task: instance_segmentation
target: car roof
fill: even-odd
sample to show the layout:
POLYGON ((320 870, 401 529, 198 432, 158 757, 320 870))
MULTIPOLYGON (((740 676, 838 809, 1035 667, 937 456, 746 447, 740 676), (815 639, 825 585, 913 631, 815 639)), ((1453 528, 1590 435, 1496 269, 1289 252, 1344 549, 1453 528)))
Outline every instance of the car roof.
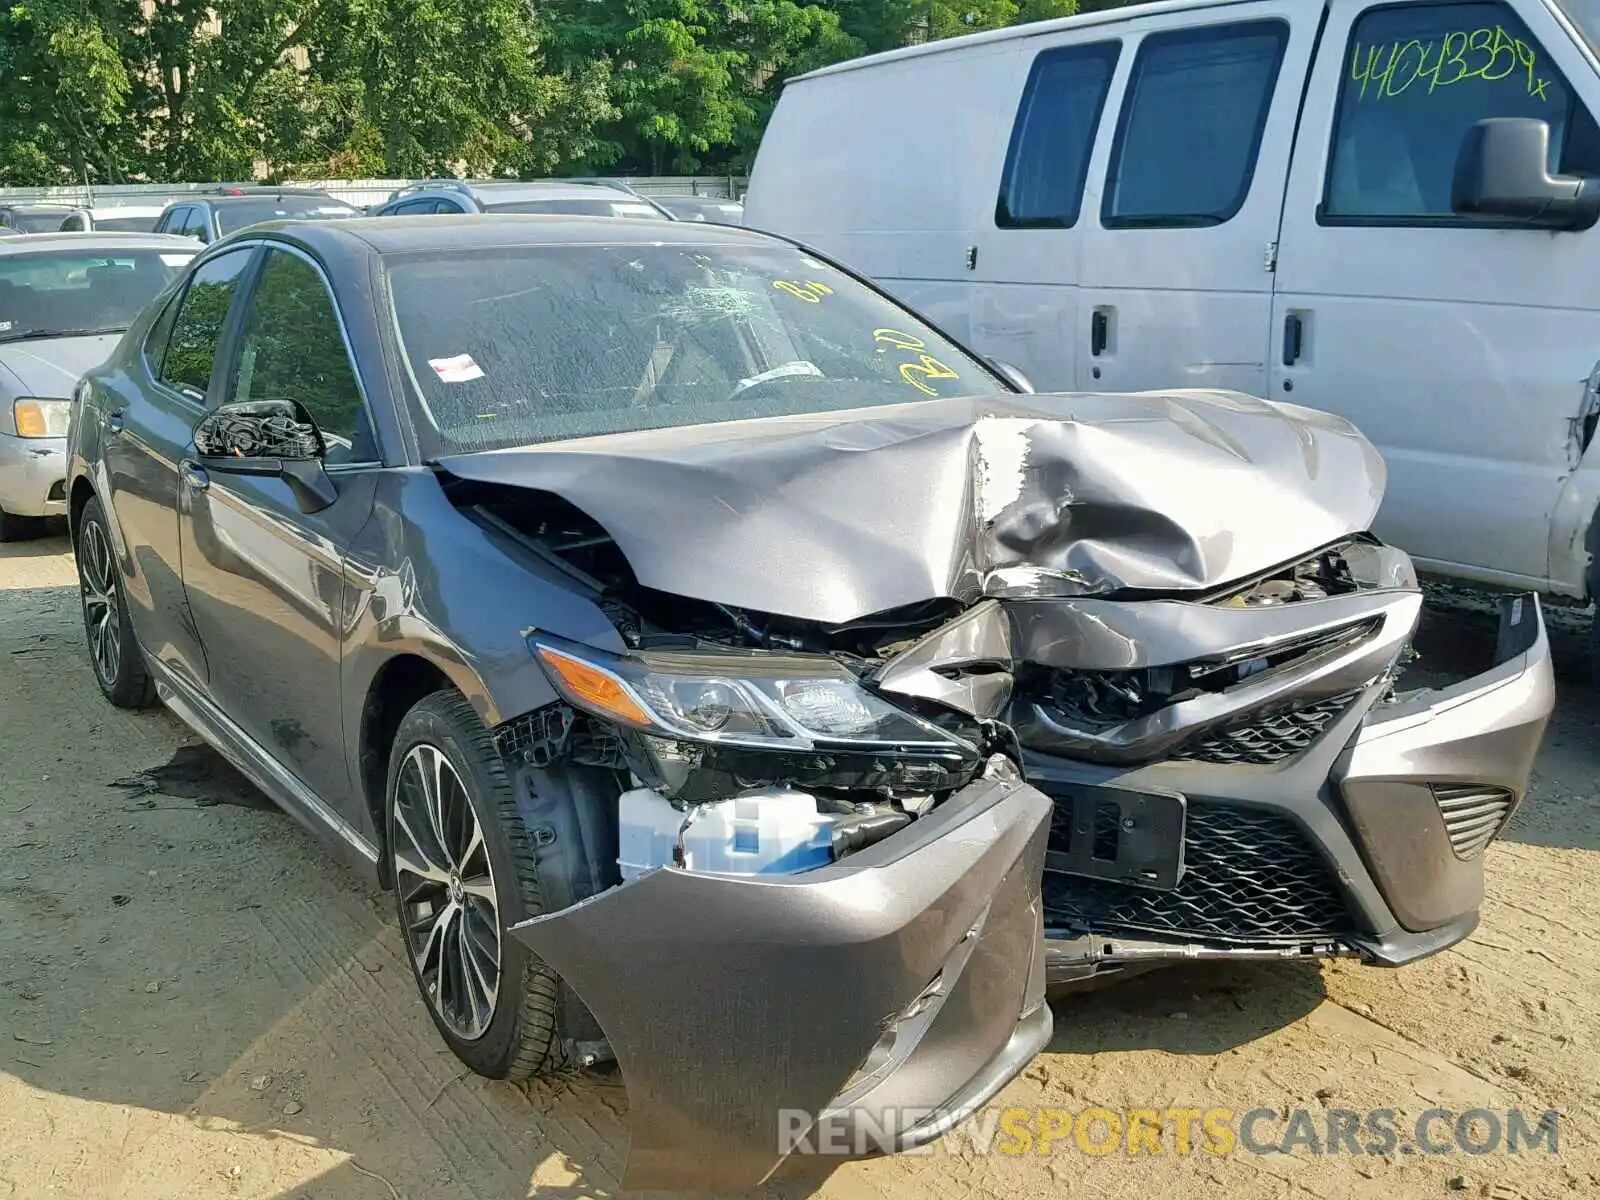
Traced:
POLYGON ((887 62, 952 52, 969 47, 1062 33, 1156 15, 1220 8, 1241 4, 1247 0, 1157 0, 1151 3, 1141 3, 983 31, 950 38, 924 42, 860 57, 829 65, 789 79, 786 85, 872 66, 887 62))
POLYGON ((67 202, 41 202, 18 201, 0 204, 0 209, 9 210, 28 210, 33 211, 70 213, 83 210, 82 206, 67 202))
POLYGON ((553 181, 469 181, 454 184, 449 182, 425 183, 394 198, 398 201, 433 193, 462 193, 464 185, 473 195, 499 202, 545 199, 613 198, 638 201, 639 197, 624 189, 604 183, 553 181))
POLYGON ((103 250, 164 250, 197 253, 202 248, 194 239, 175 235, 134 232, 102 231, 52 232, 29 235, 24 239, 0 241, 0 255, 25 254, 64 248, 90 251, 103 250))
POLYGON ((261 201, 280 198, 318 199, 355 208, 356 206, 325 192, 287 188, 281 190, 275 189, 255 190, 241 194, 198 193, 187 196, 176 197, 166 202, 163 210, 183 205, 215 205, 261 201))
POLYGON ((337 257, 354 253, 385 255, 418 252, 563 245, 788 245, 780 239, 745 228, 696 222, 642 221, 584 215, 475 213, 352 218, 335 221, 273 221, 261 223, 234 237, 269 235, 292 239, 317 252, 337 257))

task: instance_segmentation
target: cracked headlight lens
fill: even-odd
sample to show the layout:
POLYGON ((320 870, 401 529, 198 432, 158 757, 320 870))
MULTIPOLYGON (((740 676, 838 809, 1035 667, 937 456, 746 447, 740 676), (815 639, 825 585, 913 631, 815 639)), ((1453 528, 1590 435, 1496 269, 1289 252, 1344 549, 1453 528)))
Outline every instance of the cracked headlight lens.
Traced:
POLYGON ((822 745, 868 745, 876 747, 965 747, 965 742, 866 690, 844 666, 828 658, 758 652, 665 652, 620 656, 535 640, 530 643, 556 688, 570 704, 628 726, 686 740, 800 750, 822 745))

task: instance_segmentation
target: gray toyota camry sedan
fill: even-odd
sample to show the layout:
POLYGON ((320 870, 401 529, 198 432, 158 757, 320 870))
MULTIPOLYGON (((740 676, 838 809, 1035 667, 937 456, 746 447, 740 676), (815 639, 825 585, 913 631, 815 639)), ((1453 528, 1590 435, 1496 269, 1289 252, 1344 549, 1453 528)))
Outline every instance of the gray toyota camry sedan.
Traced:
POLYGON ((77 388, 69 438, 69 498, 90 659, 107 699, 128 707, 160 698, 279 802, 391 889, 419 991, 444 1042, 475 1071, 505 1078, 615 1061, 630 1091, 629 1188, 737 1189, 761 1182, 793 1152, 888 1153, 930 1141, 993 1096, 1050 1038, 1049 983, 1188 958, 1347 955, 1394 966, 1459 941, 1476 923, 1487 848, 1521 801, 1553 698, 1547 639, 1535 597, 1507 597, 1491 668, 1439 691, 1407 691, 1400 676, 1422 600, 1409 559, 1367 532, 1384 490, 1381 458, 1343 419, 1234 394, 1034 395, 1016 370, 979 359, 865 282, 810 251, 753 230, 598 218, 477 215, 262 225, 208 247, 77 388))

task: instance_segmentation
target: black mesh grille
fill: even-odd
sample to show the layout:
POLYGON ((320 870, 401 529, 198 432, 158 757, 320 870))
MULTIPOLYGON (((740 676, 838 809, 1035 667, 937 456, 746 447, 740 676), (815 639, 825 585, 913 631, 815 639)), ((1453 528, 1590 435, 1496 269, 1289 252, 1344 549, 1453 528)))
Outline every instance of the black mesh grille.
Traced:
MULTIPOLYGON (((1329 868, 1294 822, 1284 817, 1234 807, 1190 801, 1185 836, 1185 874, 1175 889, 1164 891, 1046 871, 1043 883, 1046 926, 1106 934, 1181 935, 1184 939, 1258 943, 1298 942, 1343 937, 1352 933, 1352 922, 1329 868)), ((1064 823, 1052 827, 1051 844, 1065 847, 1068 831, 1064 823)))
POLYGON ((1347 709, 1359 693, 1351 693, 1319 701, 1300 708, 1213 731, 1194 739, 1174 752, 1171 758, 1226 764, 1268 765, 1286 760, 1304 751, 1332 721, 1347 709))

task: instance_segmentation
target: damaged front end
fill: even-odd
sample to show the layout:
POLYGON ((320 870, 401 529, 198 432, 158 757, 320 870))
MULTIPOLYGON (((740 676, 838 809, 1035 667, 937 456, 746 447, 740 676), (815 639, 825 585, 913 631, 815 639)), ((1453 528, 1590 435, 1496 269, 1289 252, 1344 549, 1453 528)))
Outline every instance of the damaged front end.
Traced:
POLYGON ((1050 1036, 1046 987, 1185 958, 1353 955, 1391 966, 1443 948, 1471 932, 1483 892, 1483 851, 1521 801, 1554 696, 1547 641, 1535 597, 1507 598, 1494 666, 1440 691, 1398 692, 1423 601, 1408 557, 1365 534, 1382 492, 1382 464, 1356 431, 1334 418, 1236 396, 1026 397, 743 423, 739 438, 680 429, 602 439, 581 451, 535 447, 444 462, 454 506, 595 604, 617 634, 606 648, 530 628, 526 640, 560 698, 497 729, 502 754, 529 778, 568 768, 600 773, 615 854, 566 907, 512 929, 572 985, 623 1067, 635 1112, 628 1186, 730 1188, 759 1183, 814 1127, 851 1130, 844 1144, 884 1152, 931 1138, 1000 1088, 1050 1036))

